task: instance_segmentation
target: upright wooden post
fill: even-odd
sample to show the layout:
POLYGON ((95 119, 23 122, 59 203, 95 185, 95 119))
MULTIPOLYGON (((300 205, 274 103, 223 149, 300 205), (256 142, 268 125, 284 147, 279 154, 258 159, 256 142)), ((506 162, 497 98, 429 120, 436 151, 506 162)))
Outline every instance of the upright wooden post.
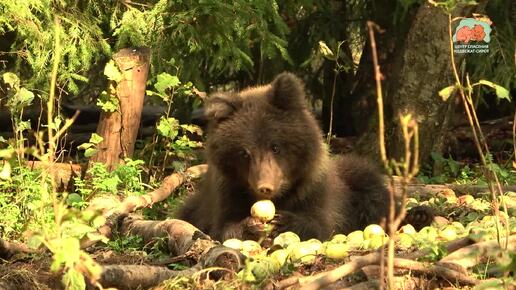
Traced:
POLYGON ((116 85, 116 96, 119 101, 119 111, 112 112, 102 112, 97 129, 97 133, 105 139, 98 146, 98 151, 96 155, 92 157, 90 161, 95 162, 103 162, 110 171, 126 157, 131 157, 134 151, 134 147, 140 123, 150 60, 150 48, 138 48, 136 49, 123 49, 116 53, 113 58, 122 74, 122 80, 116 85))

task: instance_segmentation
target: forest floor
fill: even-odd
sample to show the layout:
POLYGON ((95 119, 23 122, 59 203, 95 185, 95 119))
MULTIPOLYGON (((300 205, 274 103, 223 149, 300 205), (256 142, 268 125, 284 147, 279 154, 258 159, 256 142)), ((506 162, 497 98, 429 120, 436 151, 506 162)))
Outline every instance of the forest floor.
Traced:
MULTIPOLYGON (((516 193, 508 192, 504 198, 508 207, 508 214, 501 212, 502 224, 507 224, 511 233, 507 252, 496 244, 496 224, 491 212, 491 204, 488 200, 488 194, 479 192, 472 194, 457 193, 453 189, 440 186, 436 194, 413 195, 408 201, 408 207, 419 205, 427 205, 435 209, 436 217, 433 225, 416 232, 407 229, 399 231, 399 236, 396 242, 396 257, 402 261, 409 260, 415 263, 407 265, 395 263, 396 288, 401 289, 471 289, 475 286, 479 289, 514 289, 515 281, 513 277, 516 266, 516 193), (439 272, 436 267, 451 264, 455 266, 442 268, 446 271, 451 271, 459 276, 455 279, 445 273, 439 272)), ((161 281, 152 287, 140 287, 137 281, 119 281, 111 287, 119 289, 286 289, 295 288, 319 273, 326 273, 347 264, 360 263, 367 257, 373 257, 379 251, 367 237, 358 242, 352 240, 352 233, 346 237, 340 236, 343 241, 318 242, 318 249, 313 252, 308 251, 309 259, 294 258, 293 250, 284 245, 284 250, 290 249, 289 255, 278 268, 260 273, 262 269, 253 262, 269 256, 280 247, 263 248, 251 254, 244 249, 238 249, 251 257, 240 272, 229 271, 217 279, 209 279, 206 269, 192 275, 172 277, 168 280, 161 281), (345 256, 331 259, 327 247, 333 242, 347 244, 345 256)), ((63 271, 51 271, 52 257, 49 253, 15 255, 11 260, 0 263, 0 289, 64 289, 62 281, 63 271)), ((102 265, 139 265, 153 267, 165 267, 164 262, 169 258, 165 252, 139 248, 124 238, 120 238, 118 245, 126 244, 120 247, 101 245, 92 246, 88 251, 95 261, 102 265)), ((366 263, 350 271, 323 289, 367 289, 376 288, 383 274, 374 258, 370 264, 366 263)), ((169 263, 169 268, 184 269, 179 263, 169 263)), ((459 188, 462 192, 466 188, 459 188)))

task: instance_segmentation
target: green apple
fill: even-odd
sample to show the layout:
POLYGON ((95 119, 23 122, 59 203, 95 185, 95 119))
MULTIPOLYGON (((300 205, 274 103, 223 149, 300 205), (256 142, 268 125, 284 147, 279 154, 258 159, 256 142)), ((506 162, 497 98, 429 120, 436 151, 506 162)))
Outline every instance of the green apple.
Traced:
POLYGON ((370 239, 374 236, 380 236, 380 237, 385 235, 385 233, 383 229, 380 225, 375 224, 371 224, 366 227, 363 232, 364 238, 366 240, 370 239))
POLYGON ((338 234, 334 235, 331 239, 332 242, 339 243, 344 243, 348 240, 347 239, 346 235, 342 234, 338 234))
POLYGON ((343 243, 329 241, 325 246, 325 250, 324 248, 325 255, 329 258, 337 260, 343 259, 348 256, 349 246, 343 243))
POLYGON ((357 231, 351 232, 347 237, 347 244, 352 248, 361 248, 364 241, 364 235, 362 231, 358 230, 357 231))
POLYGON ((268 200, 262 200, 255 202, 252 206, 250 212, 251 212, 251 216, 255 217, 259 219, 263 222, 267 222, 272 220, 274 218, 275 212, 275 207, 272 201, 268 200))
POLYGON ((294 243, 298 243, 301 241, 298 235, 292 232, 285 232, 280 234, 273 240, 273 244, 278 245, 279 245, 284 248, 286 248, 290 245, 294 243))

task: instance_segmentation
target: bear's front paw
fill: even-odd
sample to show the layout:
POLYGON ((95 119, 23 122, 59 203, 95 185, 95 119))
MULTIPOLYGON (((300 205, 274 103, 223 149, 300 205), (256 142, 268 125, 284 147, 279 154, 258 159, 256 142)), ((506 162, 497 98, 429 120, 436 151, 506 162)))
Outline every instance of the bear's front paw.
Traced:
POLYGON ((416 206, 408 211, 402 224, 410 224, 418 231, 424 227, 430 225, 434 219, 435 215, 434 211, 431 207, 427 206, 416 206))
POLYGON ((257 241, 265 237, 266 233, 265 228, 265 224, 257 218, 253 217, 248 217, 241 221, 242 235, 242 239, 247 240, 253 240, 257 241))
POLYGON ((275 237, 281 233, 294 230, 294 224, 296 223, 297 217, 296 215, 290 212, 286 211, 278 211, 271 222, 269 222, 273 225, 273 229, 270 235, 271 237, 275 237))

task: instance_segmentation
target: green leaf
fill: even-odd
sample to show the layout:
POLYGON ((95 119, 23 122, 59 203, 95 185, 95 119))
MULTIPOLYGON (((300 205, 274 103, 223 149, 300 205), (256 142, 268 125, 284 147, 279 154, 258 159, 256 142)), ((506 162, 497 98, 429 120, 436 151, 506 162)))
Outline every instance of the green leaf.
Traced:
POLYGON ((319 50, 324 57, 330 60, 336 60, 335 54, 333 52, 327 45, 324 41, 319 41, 319 50))
POLYGON ((90 138, 89 141, 90 142, 94 144, 98 144, 102 142, 103 141, 103 137, 98 134, 94 133, 93 133, 90 138))
POLYGON ((444 88, 440 90, 438 94, 442 99, 443 101, 447 101, 451 95, 455 90, 455 85, 453 85, 444 88))
POLYGON ((31 123, 28 121, 19 121, 16 127, 16 132, 18 132, 20 133, 27 130, 31 129, 31 123))
POLYGON ((94 228, 98 228, 102 226, 106 223, 106 218, 100 215, 100 216, 95 217, 93 221, 92 220, 92 224, 94 228))
POLYGON ((14 156, 15 152, 15 150, 11 148, 7 148, 9 149, 0 149, 0 158, 5 159, 13 158, 11 157, 14 156))
POLYGON ((181 128, 190 133, 196 134, 198 135, 202 135, 202 130, 199 126, 191 124, 184 124, 180 125, 181 128))
POLYGON ((511 101, 511 98, 508 90, 505 88, 499 85, 489 81, 485 80, 480 80, 479 83, 490 87, 494 89, 498 99, 501 100, 501 99, 505 99, 509 101, 511 101))
POLYGON ((82 203, 83 201, 82 197, 78 194, 76 193, 72 193, 67 196, 67 200, 66 201, 68 205, 74 205, 74 203, 82 203))
POLYGON ((86 289, 86 285, 85 280, 82 274, 78 271, 73 268, 71 268, 64 274, 62 279, 66 289, 71 290, 81 290, 86 289))
POLYGON ((40 235, 36 234, 37 235, 31 235, 28 240, 27 242, 27 246, 32 249, 36 249, 40 247, 43 243, 44 237, 40 235))
POLYGON ((4 83, 8 84, 10 87, 18 89, 20 85, 20 81, 17 75, 13 73, 8 72, 3 74, 3 79, 4 83))
POLYGON ((154 86, 159 93, 164 94, 165 94, 166 90, 177 86, 181 83, 180 82, 177 76, 173 76, 167 73, 162 73, 157 76, 157 81, 155 85, 154 86))
POLYGON ((84 155, 85 157, 89 158, 93 156, 97 153, 98 150, 93 148, 89 148, 85 150, 84 155))
POLYGON ((505 99, 510 102, 511 100, 511 98, 508 90, 505 88, 501 86, 497 85, 495 88, 495 91, 497 96, 499 100, 504 99, 505 99))
POLYGON ((166 118, 162 117, 159 122, 157 126, 157 129, 159 134, 172 140, 175 139, 178 134, 179 125, 179 121, 177 119, 173 118, 166 118))
POLYGON ((117 83, 121 81, 123 77, 121 73, 113 60, 110 60, 106 65, 104 69, 104 73, 110 81, 111 80, 117 82, 117 83))
POLYGON ((96 103, 103 111, 108 112, 113 112, 117 111, 119 107, 119 103, 118 99, 114 96, 107 93, 107 92, 103 91, 99 96, 96 103))
POLYGON ((77 146, 77 149, 81 150, 85 150, 94 146, 94 144, 87 142, 88 143, 79 144, 81 145, 77 146))

